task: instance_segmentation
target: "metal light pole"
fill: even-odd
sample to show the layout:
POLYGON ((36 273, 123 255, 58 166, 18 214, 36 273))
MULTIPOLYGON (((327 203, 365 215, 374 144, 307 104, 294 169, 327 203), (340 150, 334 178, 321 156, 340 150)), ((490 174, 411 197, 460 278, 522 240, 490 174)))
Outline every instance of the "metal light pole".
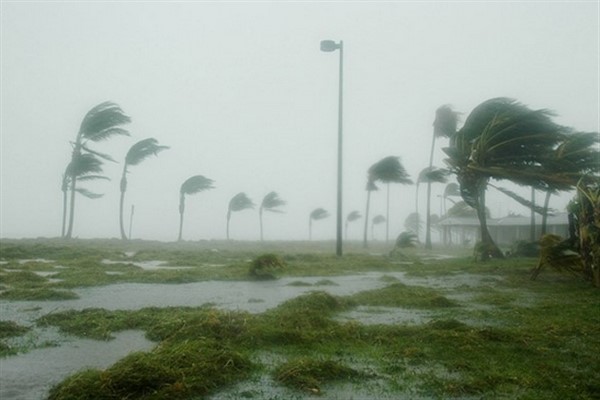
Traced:
POLYGON ((338 123, 338 135, 337 186, 337 215, 336 238, 336 255, 341 257, 343 252, 342 249, 342 141, 343 89, 343 41, 337 42, 330 40, 323 40, 320 44, 321 51, 328 52, 332 52, 339 49, 339 90, 338 123))

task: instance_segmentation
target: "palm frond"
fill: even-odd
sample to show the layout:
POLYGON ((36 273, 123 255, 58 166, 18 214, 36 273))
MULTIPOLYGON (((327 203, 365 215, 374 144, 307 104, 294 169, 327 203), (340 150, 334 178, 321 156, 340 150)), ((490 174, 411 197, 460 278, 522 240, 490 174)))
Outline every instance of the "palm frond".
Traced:
POLYGON ((281 213, 282 211, 276 208, 281 207, 287 204, 287 202, 280 198, 278 194, 274 191, 273 191, 264 196, 260 208, 270 212, 274 212, 281 213))
POLYGON ((183 183, 180 189, 180 192, 182 195, 187 194, 193 194, 201 192, 207 190, 215 188, 213 185, 214 181, 201 175, 197 175, 189 178, 183 183))
POLYGON ((378 188, 373 180, 369 179, 367 180, 366 189, 368 191, 377 191, 378 189, 378 188))
POLYGON ((255 206, 251 199, 244 192, 240 192, 231 199, 229 203, 229 211, 235 212, 240 211, 247 209, 251 209, 255 206))
POLYGON ((443 105, 436 110, 435 119, 433 123, 434 131, 434 135, 437 137, 450 137, 456 133, 459 113, 455 112, 450 105, 443 105))
POLYGON ((385 216, 381 215, 375 215, 372 220, 372 224, 375 225, 380 224, 386 221, 386 220, 385 216))
POLYGON ((362 216, 359 211, 354 210, 347 215, 346 221, 348 222, 352 222, 361 218, 362 218, 362 216))
POLYGON ((109 155, 104 153, 99 152, 91 149, 84 144, 83 143, 82 148, 83 150, 105 160, 113 162, 116 162, 116 160, 109 155))
POLYGON ((129 150, 126 155, 125 160, 126 165, 137 165, 147 158, 153 155, 158 155, 158 153, 169 148, 168 146, 159 145, 157 140, 153 138, 148 138, 137 142, 131 146, 129 150))
POLYGON ((374 182, 378 180, 387 183, 392 183, 411 184, 414 182, 410 179, 409 175, 402 164, 399 157, 395 156, 389 156, 382 159, 371 166, 368 171, 369 179, 374 182))
POLYGON ((422 220, 419 214, 415 212, 411 212, 407 217, 404 222, 404 227, 409 230, 415 232, 419 231, 420 229, 423 225, 422 220))
POLYGON ((87 153, 81 154, 76 154, 72 159, 68 166, 66 171, 67 175, 71 177, 75 176, 77 178, 84 175, 95 174, 102 172, 102 161, 93 154, 87 153))
POLYGON ((530 201, 507 189, 502 187, 498 187, 492 184, 488 184, 490 186, 511 198, 527 208, 532 209, 536 213, 542 215, 548 213, 550 216, 554 210, 547 210, 543 207, 535 204, 530 201))
POLYGON ((80 181, 86 181, 101 180, 105 180, 110 181, 110 178, 102 175, 82 175, 77 178, 79 182, 80 181))
POLYGON ((79 135, 87 140, 96 141, 104 140, 113 135, 129 135, 128 131, 118 126, 131 122, 131 120, 116 103, 106 101, 92 108, 85 116, 80 126, 79 135))
POLYGON ((428 182, 435 183, 446 183, 448 178, 447 178, 450 172, 446 169, 438 168, 434 166, 432 167, 427 167, 422 170, 419 174, 418 183, 428 182))
POLYGON ((451 182, 446 185, 443 196, 446 197, 456 197, 460 196, 460 190, 458 184, 454 182, 451 182))
POLYGON ((92 199, 97 199, 103 197, 103 194, 100 194, 92 192, 84 188, 76 188, 75 191, 79 193, 85 197, 92 199))
POLYGON ((404 231, 397 237, 395 245, 396 248, 412 248, 416 247, 416 244, 418 240, 416 233, 404 231))
POLYGON ((318 209, 314 209, 310 214, 310 219, 313 220, 320 220, 329 217, 329 212, 322 208, 316 208, 318 209))

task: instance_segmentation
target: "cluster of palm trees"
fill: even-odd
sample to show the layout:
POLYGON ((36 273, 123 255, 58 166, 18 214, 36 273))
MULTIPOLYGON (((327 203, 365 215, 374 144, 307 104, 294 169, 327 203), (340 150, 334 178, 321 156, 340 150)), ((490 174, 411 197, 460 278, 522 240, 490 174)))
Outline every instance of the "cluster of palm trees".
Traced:
MULTIPOLYGON (((577 132, 553 122, 551 112, 547 110, 532 110, 517 101, 506 98, 493 98, 478 105, 467 117, 462 127, 458 129, 458 114, 448 105, 439 106, 435 114, 429 165, 420 172, 416 181, 415 212, 406 219, 405 226, 418 237, 422 222, 419 215, 419 184, 427 183, 427 193, 425 227, 425 247, 431 248, 431 184, 447 182, 450 174, 454 174, 459 184, 450 182, 444 191, 443 200, 460 195, 465 204, 475 211, 481 227, 481 246, 489 257, 504 257, 487 230, 486 192, 489 187, 497 189, 543 216, 542 231, 543 235, 550 196, 558 192, 574 189, 584 176, 597 181, 600 170, 599 136, 597 132, 577 132), (540 206, 518 195, 493 183, 502 180, 509 181, 545 193, 544 205, 540 206), (449 145, 445 149, 447 169, 433 166, 434 149, 438 138, 449 138, 449 145)), ((91 109, 83 119, 72 146, 71 158, 63 174, 62 183, 63 200, 62 237, 72 238, 74 224, 76 192, 92 199, 102 196, 79 185, 88 181, 109 179, 102 174, 104 161, 115 162, 113 158, 94 149, 92 144, 118 136, 130 136, 129 132, 123 127, 131 121, 118 105, 112 102, 104 102, 91 109)), ((363 239, 363 246, 367 247, 368 225, 371 221, 372 234, 375 225, 386 223, 386 242, 389 238, 390 183, 407 184, 413 183, 398 156, 388 156, 371 165, 367 172, 366 189, 367 193, 363 239), (371 193, 384 183, 387 190, 386 215, 378 215, 369 221, 371 193)), ((130 168, 136 166, 149 157, 168 149, 152 137, 136 142, 126 154, 120 185, 119 219, 121 239, 128 239, 123 219, 127 178, 130 168)), ((180 219, 178 240, 182 239, 186 195, 191 195, 214 188, 214 181, 201 175, 194 175, 181 184, 179 208, 180 219)), ((260 237, 263 241, 263 212, 279 213, 286 202, 275 192, 270 192, 263 199, 259 207, 260 237)), ((227 214, 226 239, 230 239, 230 221, 233 213, 255 208, 255 203, 242 191, 230 200, 227 214)), ((327 210, 318 207, 309 214, 309 239, 311 239, 313 222, 329 217, 327 210)), ((358 211, 352 211, 346 217, 346 237, 349 224, 362 217, 358 211)))

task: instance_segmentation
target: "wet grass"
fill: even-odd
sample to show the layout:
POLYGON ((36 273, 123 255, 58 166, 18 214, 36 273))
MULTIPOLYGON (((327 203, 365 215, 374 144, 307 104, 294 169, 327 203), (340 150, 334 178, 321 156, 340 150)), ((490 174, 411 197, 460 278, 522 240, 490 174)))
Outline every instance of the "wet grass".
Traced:
POLYGON ((186 244, 149 246, 139 243, 120 244, 112 242, 92 245, 79 251, 79 259, 68 257, 68 247, 54 242, 43 246, 56 248, 47 256, 38 245, 28 253, 21 242, 7 252, 2 245, 3 270, 0 275, 6 291, 68 288, 117 282, 186 282, 210 279, 249 279, 249 262, 262 253, 280 254, 286 265, 277 275, 298 278, 296 285, 307 284, 301 277, 316 276, 324 277, 316 291, 301 295, 260 314, 221 310, 211 306, 152 308, 131 311, 95 309, 51 313, 37 320, 38 326, 55 326, 67 334, 106 341, 121 330, 140 329, 158 345, 153 351, 132 354, 107 369, 83 371, 66 379, 52 390, 51 399, 147 399, 170 398, 195 399, 226 391, 235 399, 255 395, 245 387, 236 392, 236 383, 260 381, 260 377, 270 377, 269 382, 297 392, 299 396, 331 392, 347 384, 359 389, 374 386, 385 388, 380 398, 426 398, 597 399, 600 391, 600 292, 585 282, 546 270, 534 283, 527 276, 536 260, 514 259, 478 264, 467 258, 399 265, 382 254, 351 253, 341 259, 328 254, 285 252, 281 249, 241 244, 239 249, 226 249, 219 243, 186 244), (335 319, 338 314, 361 307, 375 307, 427 311, 433 319, 416 323, 366 325, 356 321, 345 322, 335 319), (336 297, 324 291, 334 283, 334 275, 382 271, 384 288, 336 297), (189 270, 143 270, 130 263, 163 259, 171 265, 194 266, 189 270), (55 283, 33 271, 54 271, 55 264, 62 266, 52 278, 65 279, 55 283), (56 263, 35 262, 19 264, 19 259, 50 258, 56 263), (458 284, 427 286, 427 280, 433 278, 458 284), (398 272, 415 280, 412 284, 398 280, 398 272), (109 266, 101 264, 103 259, 123 262, 109 266), (123 274, 107 276, 106 269, 123 274), (124 255, 134 247, 135 255, 124 255), (463 276, 478 278, 460 281, 463 276))

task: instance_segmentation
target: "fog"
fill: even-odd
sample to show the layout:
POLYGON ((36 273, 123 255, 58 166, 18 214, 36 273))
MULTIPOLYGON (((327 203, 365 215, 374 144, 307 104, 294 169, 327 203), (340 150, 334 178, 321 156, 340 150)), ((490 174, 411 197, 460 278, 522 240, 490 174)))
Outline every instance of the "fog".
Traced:
MULTIPOLYGON (((116 137, 92 147, 112 155, 120 164, 105 163, 104 173, 112 180, 86 183, 88 189, 105 194, 100 200, 77 197, 73 236, 83 238, 119 237, 119 183, 123 159, 131 144, 150 136, 171 148, 129 170, 125 211, 135 204, 132 237, 170 241, 177 239, 179 188, 188 177, 199 174, 215 180, 215 189, 187 197, 183 237, 187 240, 224 239, 228 201, 239 192, 245 192, 258 204, 269 191, 276 191, 287 203, 282 214, 265 214, 265 240, 308 239, 308 213, 320 206, 330 211, 330 218, 313 223, 313 240, 335 238, 338 81, 338 53, 320 52, 320 40, 344 40, 344 215, 355 209, 364 214, 367 167, 385 156, 398 155, 413 179, 428 163, 434 113, 439 105, 450 104, 465 117, 479 103, 493 97, 512 97, 534 108, 547 108, 557 112, 556 122, 584 131, 599 131, 599 2, 149 2, 1 2, 1 238, 60 237, 62 209, 61 175, 71 156, 71 146, 86 111, 106 100, 116 101, 131 118, 130 137, 116 137)), ((415 209, 415 186, 391 185, 390 236, 403 232, 405 217, 415 209)), ((232 240, 257 240, 259 236, 258 209, 233 214, 230 227, 232 240)), ((510 199, 490 193, 488 204, 493 216, 527 211, 510 199)), ((385 189, 372 195, 370 215, 385 214, 385 189)), ((432 185, 432 212, 438 213, 443 185, 432 185)), ((440 139, 433 164, 443 166, 445 139, 440 139)), ((350 225, 349 239, 361 238, 363 220, 350 225)), ((552 198, 551 207, 563 209, 571 195, 552 198)), ((375 236, 384 238, 384 227, 375 236)))

